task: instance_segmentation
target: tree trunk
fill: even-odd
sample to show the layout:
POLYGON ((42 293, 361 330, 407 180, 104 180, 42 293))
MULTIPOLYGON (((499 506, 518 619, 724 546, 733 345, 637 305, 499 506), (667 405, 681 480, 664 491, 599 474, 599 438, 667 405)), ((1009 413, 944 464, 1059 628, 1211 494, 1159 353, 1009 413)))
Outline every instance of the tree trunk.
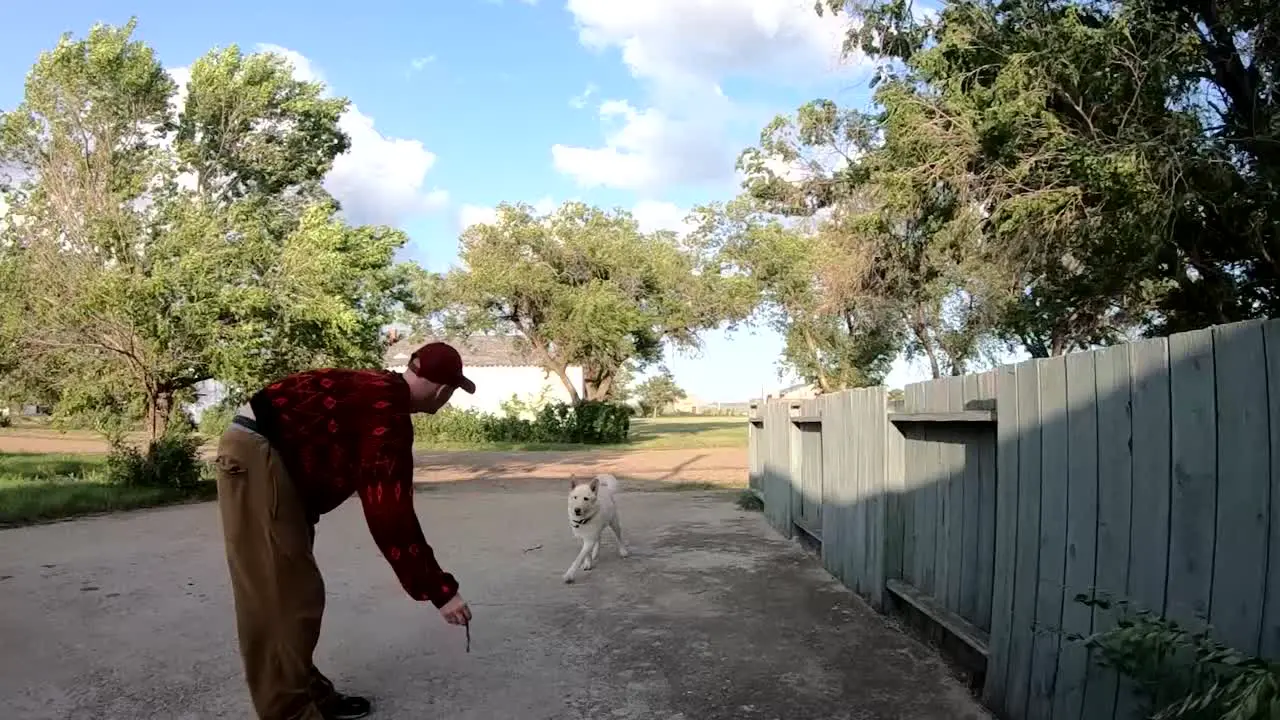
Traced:
POLYGON ((816 339, 813 336, 812 332, 806 328, 803 332, 806 343, 813 359, 817 383, 820 394, 825 394, 831 391, 830 384, 822 365, 822 360, 816 339))
POLYGON ((582 397, 567 374, 567 363, 561 362, 551 354, 545 342, 535 338, 526 333, 525 337, 540 361, 543 369, 553 373, 558 377, 568 392, 572 405, 581 404, 582 397))
POLYGON ((166 432, 172 409, 173 391, 167 388, 160 388, 152 392, 149 399, 150 439, 154 441, 166 432))
POLYGON ((616 368, 607 367, 597 363, 588 363, 584 368, 584 380, 585 400, 590 401, 605 402, 609 400, 616 372, 616 368))

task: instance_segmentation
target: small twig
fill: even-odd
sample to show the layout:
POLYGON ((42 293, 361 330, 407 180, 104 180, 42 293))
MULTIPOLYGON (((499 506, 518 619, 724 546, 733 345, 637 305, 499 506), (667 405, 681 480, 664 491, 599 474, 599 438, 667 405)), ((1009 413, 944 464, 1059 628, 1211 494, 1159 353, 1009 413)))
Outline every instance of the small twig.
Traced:
POLYGON ((465 622, 464 626, 466 637, 466 653, 470 653, 471 639, 469 626, 469 622, 465 622))
POLYGON ((527 553, 533 551, 543 548, 543 544, 539 544, 524 549, 523 552, 527 553))

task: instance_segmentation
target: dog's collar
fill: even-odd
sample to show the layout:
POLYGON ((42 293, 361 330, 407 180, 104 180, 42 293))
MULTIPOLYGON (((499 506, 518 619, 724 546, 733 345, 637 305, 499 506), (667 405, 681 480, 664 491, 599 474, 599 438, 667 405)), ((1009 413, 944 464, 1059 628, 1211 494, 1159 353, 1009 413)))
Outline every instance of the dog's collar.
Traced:
POLYGON ((594 513, 589 516, 581 518, 575 519, 571 519, 571 524, 574 528, 578 528, 593 519, 597 513, 594 513))

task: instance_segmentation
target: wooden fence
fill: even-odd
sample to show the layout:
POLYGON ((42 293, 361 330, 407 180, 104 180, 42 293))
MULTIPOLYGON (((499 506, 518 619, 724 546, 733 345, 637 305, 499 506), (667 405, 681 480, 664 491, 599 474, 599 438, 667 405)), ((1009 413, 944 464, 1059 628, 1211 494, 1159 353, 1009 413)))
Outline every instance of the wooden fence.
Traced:
POLYGON ((905 603, 972 648, 985 663, 984 703, 1007 720, 1127 720, 1140 717, 1138 701, 1122 679, 1101 669, 1070 636, 1112 627, 1117 611, 1090 608, 1075 598, 1096 591, 1193 625, 1210 624, 1218 640, 1247 653, 1280 660, 1280 320, 1234 324, 1093 351, 1005 366, 988 373, 908 385, 900 406, 891 405, 883 388, 853 390, 802 401, 773 400, 756 406, 750 419, 750 475, 771 524, 787 537, 804 536, 818 545, 826 569, 880 610, 905 603))

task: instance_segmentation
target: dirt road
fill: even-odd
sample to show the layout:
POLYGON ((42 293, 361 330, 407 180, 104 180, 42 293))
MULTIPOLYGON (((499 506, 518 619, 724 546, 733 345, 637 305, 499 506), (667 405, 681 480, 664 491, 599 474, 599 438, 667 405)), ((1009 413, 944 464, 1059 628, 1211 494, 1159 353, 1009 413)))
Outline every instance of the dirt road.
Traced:
MULTIPOLYGON (((450 482, 460 480, 483 480, 499 484, 527 480, 556 480, 608 471, 622 478, 649 483, 664 482, 696 482, 723 485, 740 485, 746 483, 747 451, 743 447, 671 450, 627 450, 605 449, 564 452, 433 451, 417 453, 418 479, 422 482, 450 482)), ((63 453, 69 454, 106 453, 107 444, 90 434, 61 434, 44 429, 0 432, 0 452, 63 453)))

